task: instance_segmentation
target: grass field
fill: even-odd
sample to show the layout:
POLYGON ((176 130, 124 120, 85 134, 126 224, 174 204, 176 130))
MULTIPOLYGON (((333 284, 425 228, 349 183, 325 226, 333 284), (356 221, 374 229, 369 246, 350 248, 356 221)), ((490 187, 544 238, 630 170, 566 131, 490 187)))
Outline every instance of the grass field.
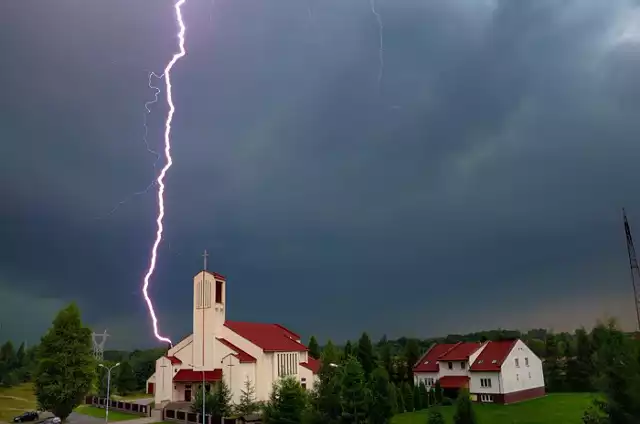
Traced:
MULTIPOLYGON (((87 405, 82 405, 77 407, 74 411, 81 414, 104 419, 105 417, 105 409, 95 407, 87 405)), ((137 419, 142 418, 141 416, 118 411, 110 409, 109 412, 109 421, 123 421, 137 419)))
MULTIPOLYGON (((474 404, 479 424, 582 424, 582 415, 589 406, 594 396, 590 394, 550 394, 545 397, 510 405, 474 404)), ((428 411, 417 412, 400 414, 393 418, 392 424, 427 424, 428 411)), ((440 408, 447 423, 452 423, 454 407, 450 406, 440 408)))
POLYGON ((0 421, 9 422, 16 416, 27 411, 36 409, 36 403, 35 396, 33 392, 33 386, 29 383, 9 388, 0 388, 0 421))

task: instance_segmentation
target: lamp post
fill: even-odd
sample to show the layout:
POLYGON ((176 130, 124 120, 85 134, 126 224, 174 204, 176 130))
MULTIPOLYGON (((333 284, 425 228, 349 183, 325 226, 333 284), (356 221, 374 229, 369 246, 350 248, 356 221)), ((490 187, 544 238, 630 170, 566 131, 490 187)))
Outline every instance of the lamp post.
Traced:
POLYGON ((105 410, 105 423, 108 423, 109 406, 110 402, 110 387, 111 371, 120 365, 119 361, 118 363, 117 363, 111 367, 107 367, 102 364, 99 364, 99 366, 106 369, 108 374, 107 389, 106 409, 105 410))
MULTIPOLYGON (((205 407, 206 403, 205 382, 205 372, 204 368, 201 370, 202 374, 202 424, 206 424, 206 412, 205 407)), ((190 366, 195 370, 196 367, 192 364, 187 364, 190 366)))

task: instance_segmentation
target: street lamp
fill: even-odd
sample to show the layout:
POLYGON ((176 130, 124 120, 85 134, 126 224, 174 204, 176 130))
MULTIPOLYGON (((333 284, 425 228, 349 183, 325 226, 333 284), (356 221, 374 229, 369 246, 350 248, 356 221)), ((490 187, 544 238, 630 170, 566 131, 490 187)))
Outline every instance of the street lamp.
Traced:
POLYGON ((109 406, 110 402, 110 387, 111 371, 120 365, 119 361, 118 363, 117 363, 111 367, 107 367, 102 364, 98 364, 100 365, 98 366, 106 369, 108 373, 107 392, 106 408, 105 415, 105 423, 108 423, 109 406))
MULTIPOLYGON (((202 374, 202 424, 206 424, 206 412, 205 407, 206 403, 205 402, 206 398, 205 387, 205 372, 204 368, 201 370, 202 374)), ((187 364, 190 366, 195 370, 196 368, 197 367, 192 364, 187 364)))

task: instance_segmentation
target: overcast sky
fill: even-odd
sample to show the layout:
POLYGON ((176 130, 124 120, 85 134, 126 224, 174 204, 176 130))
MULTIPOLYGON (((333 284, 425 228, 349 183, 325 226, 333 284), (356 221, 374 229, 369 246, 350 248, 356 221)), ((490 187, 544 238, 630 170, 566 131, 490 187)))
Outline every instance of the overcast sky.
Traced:
MULTIPOLYGON (((209 268, 228 276, 228 319, 282 323, 298 333, 342 341, 366 330, 374 337, 431 336, 501 327, 572 329, 612 314, 631 330, 635 315, 620 209, 625 206, 640 244, 640 82, 640 7, 636 1, 377 0, 376 9, 383 23, 383 70, 380 84, 379 26, 368 0, 186 0, 187 54, 172 73, 176 111, 172 136, 174 165, 167 176, 166 233, 151 287, 163 333, 176 340, 191 331, 192 276, 202 268, 202 250, 210 251, 209 268)), ((131 198, 110 215, 119 202, 146 188, 154 177, 154 158, 144 144, 145 103, 155 96, 147 81, 149 71, 160 73, 177 48, 173 2, 164 0, 3 0, 0 4, 0 200, 0 338, 37 340, 60 308, 72 300, 80 303, 85 321, 96 331, 109 330, 111 347, 152 346, 151 327, 140 290, 155 232, 155 191, 131 198)), ((164 89, 147 117, 149 146, 160 150, 167 108, 163 81, 151 80, 164 89)))

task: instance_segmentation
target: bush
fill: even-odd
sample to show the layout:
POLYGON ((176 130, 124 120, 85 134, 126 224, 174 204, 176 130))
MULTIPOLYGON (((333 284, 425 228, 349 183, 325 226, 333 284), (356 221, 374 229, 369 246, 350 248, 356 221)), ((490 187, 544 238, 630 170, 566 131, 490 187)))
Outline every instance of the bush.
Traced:
POLYGON ((454 400, 448 397, 443 397, 442 400, 441 404, 444 406, 450 406, 454 404, 454 400))
POLYGON ((427 424, 445 424, 445 421, 443 416, 437 408, 431 408, 429 412, 428 417, 427 424))

